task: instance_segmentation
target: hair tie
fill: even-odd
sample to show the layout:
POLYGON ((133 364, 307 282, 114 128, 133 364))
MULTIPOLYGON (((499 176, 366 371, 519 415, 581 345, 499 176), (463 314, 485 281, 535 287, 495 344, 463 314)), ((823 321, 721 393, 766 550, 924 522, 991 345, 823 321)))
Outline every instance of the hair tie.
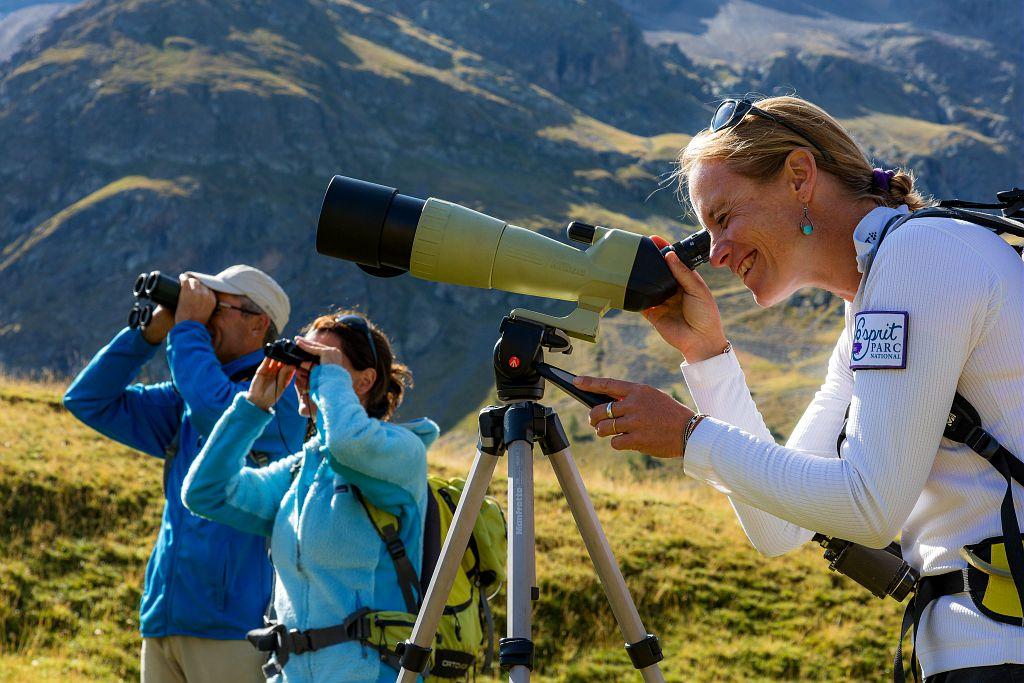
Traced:
POLYGON ((873 168, 873 185, 888 193, 890 186, 890 181, 896 174, 896 170, 884 170, 880 168, 873 168))

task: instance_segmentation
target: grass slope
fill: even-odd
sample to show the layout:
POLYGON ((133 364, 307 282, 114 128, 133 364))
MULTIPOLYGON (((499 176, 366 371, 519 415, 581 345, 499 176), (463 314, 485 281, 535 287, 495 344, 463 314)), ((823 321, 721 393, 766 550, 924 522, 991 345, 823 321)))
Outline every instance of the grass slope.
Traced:
MULTIPOLYGON (((143 572, 162 506, 159 463, 99 436, 76 421, 59 405, 60 385, 27 383, 0 379, 0 656, 4 680, 34 681, 116 680, 138 678, 137 608, 143 572)), ((612 478, 584 467, 584 477, 647 628, 659 635, 666 653, 664 668, 668 681, 881 679, 885 675, 898 622, 898 605, 876 600, 841 577, 829 573, 811 547, 786 558, 759 557, 746 542, 726 500, 708 488, 675 478, 612 478)), ((550 469, 538 459, 536 492, 539 600, 535 609, 535 640, 539 648, 537 681, 633 680, 633 676, 609 610, 550 469)), ((468 472, 469 458, 448 438, 431 455, 433 469, 453 476, 468 472)), ((498 475, 490 492, 505 504, 505 477, 498 475)), ((504 623, 504 608, 499 597, 497 623, 504 623)))

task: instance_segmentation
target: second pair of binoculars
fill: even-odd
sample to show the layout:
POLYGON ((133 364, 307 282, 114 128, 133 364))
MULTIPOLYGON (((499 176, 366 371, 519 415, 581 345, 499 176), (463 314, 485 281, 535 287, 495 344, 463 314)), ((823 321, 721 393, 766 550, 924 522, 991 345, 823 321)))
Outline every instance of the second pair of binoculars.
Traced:
POLYGON ((148 273, 140 273, 136 279, 133 288, 135 300, 129 313, 128 323, 131 328, 145 328, 151 321, 157 305, 172 310, 176 308, 181 288, 179 278, 165 274, 160 271, 153 271, 148 273))
POLYGON ((286 365, 298 367, 305 363, 316 365, 320 363, 320 357, 304 350, 291 340, 286 338, 282 338, 264 345, 264 353, 266 357, 280 362, 286 365))

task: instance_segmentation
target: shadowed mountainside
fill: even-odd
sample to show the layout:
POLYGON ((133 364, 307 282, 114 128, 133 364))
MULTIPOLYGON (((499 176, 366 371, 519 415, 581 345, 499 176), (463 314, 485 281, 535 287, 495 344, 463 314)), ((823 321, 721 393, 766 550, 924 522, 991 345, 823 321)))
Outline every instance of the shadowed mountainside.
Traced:
MULTIPOLYGON (((321 0, 255 1, 91 0, 62 15, 0 67, 0 332, 0 364, 14 371, 74 372, 124 322, 134 275, 148 269, 216 271, 234 262, 249 262, 275 275, 296 303, 288 333, 329 305, 357 305, 388 328, 418 381, 403 414, 429 413, 450 427, 491 396, 490 352, 501 316, 516 305, 563 311, 567 305, 402 278, 381 281, 312 250, 313 231, 323 188, 335 172, 385 183, 417 196, 440 196, 553 235, 570 218, 680 238, 686 229, 671 191, 653 193, 689 133, 705 125, 716 94, 788 86, 831 107, 882 163, 909 162, 932 192, 984 198, 1020 173, 1018 60, 993 40, 1003 4, 975 6, 979 29, 958 36, 940 11, 919 27, 920 12, 880 1, 852 16, 838 2, 815 8, 745 0, 687 4, 671 2, 444 2, 321 0), (803 48, 785 41, 757 53, 755 37, 772 27, 788 27, 803 48), (75 325, 53 325, 55 310, 74 311, 75 325)), ((710 273, 736 345, 777 381, 764 395, 772 428, 783 432, 820 371, 840 318, 832 297, 800 293, 782 310, 761 312, 730 276, 710 273)), ((677 386, 675 359, 635 315, 609 318, 600 345, 579 344, 574 368, 677 386)))

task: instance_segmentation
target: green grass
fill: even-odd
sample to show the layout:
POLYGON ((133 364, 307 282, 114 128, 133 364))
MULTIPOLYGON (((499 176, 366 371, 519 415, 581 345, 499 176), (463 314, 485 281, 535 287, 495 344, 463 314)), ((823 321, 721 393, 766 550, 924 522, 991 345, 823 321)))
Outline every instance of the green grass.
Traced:
MULTIPOLYGON (((624 477, 584 465, 580 468, 647 628, 659 635, 666 654, 663 670, 670 681, 831 680, 883 679, 897 628, 899 606, 877 600, 827 569, 812 547, 782 558, 762 558, 749 547, 726 500, 706 487, 682 479, 674 462, 657 472, 624 477)), ((137 608, 144 567, 156 531, 162 502, 159 463, 101 437, 79 423, 59 406, 60 385, 0 379, 0 583, 0 668, 12 681, 118 680, 138 678, 137 608)), ((630 680, 634 678, 607 604, 549 467, 541 457, 536 462, 537 565, 541 597, 535 608, 535 637, 540 665, 536 681, 630 680)), ((445 436, 431 454, 432 469, 451 476, 467 473, 471 455, 458 431, 445 436)), ((505 504, 505 476, 497 474, 490 492, 505 504)), ((503 597, 498 597, 497 624, 504 624, 503 597)), ((576 412, 562 412, 568 424, 576 412)))

